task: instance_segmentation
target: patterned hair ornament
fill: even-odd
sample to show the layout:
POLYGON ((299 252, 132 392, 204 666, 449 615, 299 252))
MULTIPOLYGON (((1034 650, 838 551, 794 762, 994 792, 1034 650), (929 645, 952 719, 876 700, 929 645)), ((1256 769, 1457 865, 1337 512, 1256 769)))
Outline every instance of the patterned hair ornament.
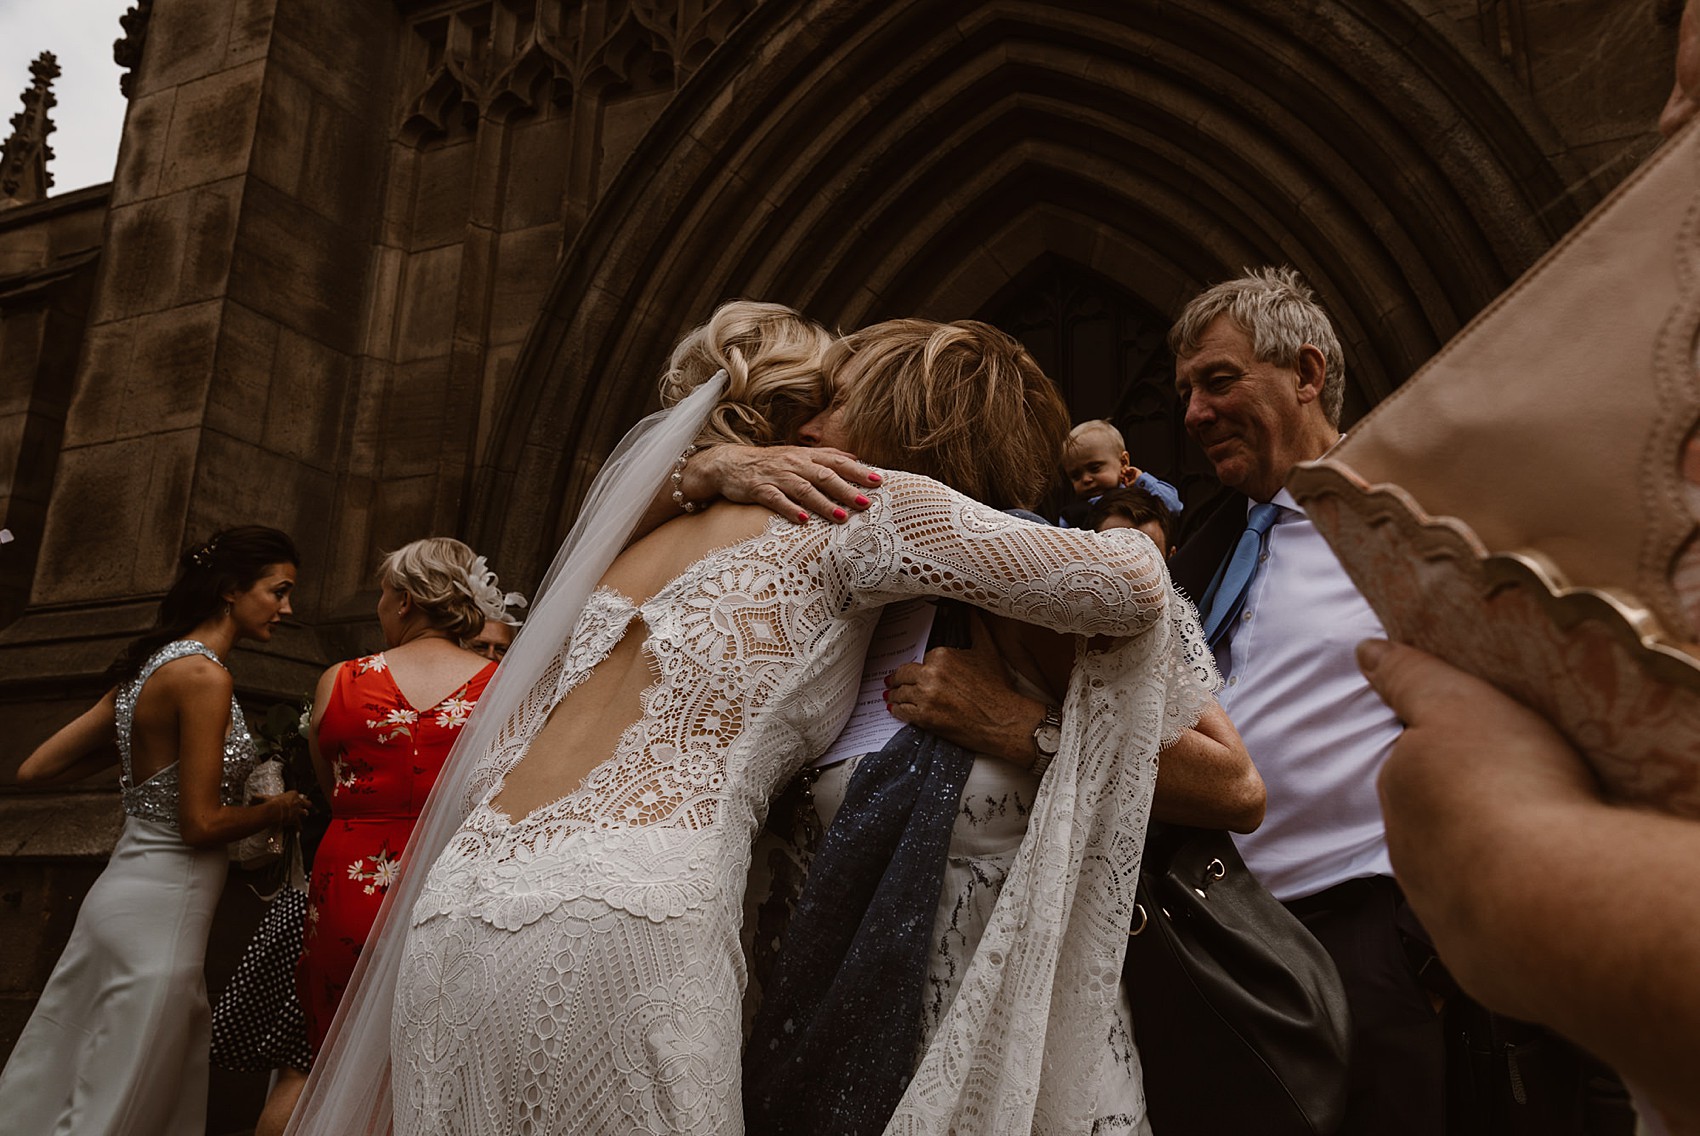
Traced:
POLYGON ((479 555, 466 571, 464 581, 456 581, 456 587, 465 592, 473 599, 486 619, 514 626, 519 626, 519 619, 509 614, 507 609, 511 607, 523 608, 528 606, 526 597, 514 592, 503 593, 498 586, 496 573, 488 569, 486 557, 479 555))
POLYGON ((196 566, 204 569, 211 566, 218 547, 218 539, 216 536, 194 549, 190 554, 190 559, 196 566))

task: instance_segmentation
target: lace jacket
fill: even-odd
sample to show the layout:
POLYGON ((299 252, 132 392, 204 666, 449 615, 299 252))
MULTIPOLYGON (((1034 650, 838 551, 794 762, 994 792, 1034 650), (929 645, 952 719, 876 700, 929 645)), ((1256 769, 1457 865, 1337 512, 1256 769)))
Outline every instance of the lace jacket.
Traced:
POLYGON ((451 912, 514 931, 585 895, 657 923, 702 909, 745 878, 751 836, 776 788, 830 745, 852 706, 868 639, 883 604, 914 595, 947 596, 1062 632, 1119 638, 1108 651, 1082 651, 1066 705, 1062 745, 1041 792, 1031 831, 974 962, 893 1123, 898 1130, 943 1132, 972 1116, 971 1130, 1026 1131, 1048 1114, 1062 1121, 1092 1098, 1075 1090, 1094 1075, 1115 993, 1159 745, 1195 723, 1215 677, 1189 605, 1172 593, 1160 554, 1143 534, 1063 531, 1006 516, 922 477, 893 471, 870 509, 842 525, 774 520, 761 533, 700 559, 642 604, 603 586, 587 602, 571 638, 500 731, 468 793, 469 817, 437 863, 411 915, 415 925, 451 912), (642 695, 642 714, 580 787, 522 818, 507 818, 489 804, 552 710, 622 639, 634 619, 643 620, 654 682, 642 695))

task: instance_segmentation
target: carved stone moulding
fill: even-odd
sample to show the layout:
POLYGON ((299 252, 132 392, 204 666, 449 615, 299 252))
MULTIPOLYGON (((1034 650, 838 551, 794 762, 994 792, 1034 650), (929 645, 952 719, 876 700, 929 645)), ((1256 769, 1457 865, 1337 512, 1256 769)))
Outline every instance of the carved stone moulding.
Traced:
POLYGON ((13 130, 0 148, 0 208, 37 201, 45 198, 55 179, 47 166, 54 154, 46 138, 57 129, 50 117, 50 111, 58 103, 51 86, 61 73, 55 55, 44 51, 30 66, 32 84, 20 95, 25 108, 10 119, 13 130))
POLYGON ((754 4, 751 0, 506 0, 485 1, 427 10, 412 22, 416 48, 410 92, 403 100, 400 135, 413 145, 462 128, 473 131, 485 117, 500 119, 536 109, 551 101, 564 106, 588 86, 627 84, 640 72, 640 61, 649 60, 656 80, 677 87, 696 69, 754 4))
POLYGON ((128 99, 133 96, 134 74, 140 63, 146 40, 154 0, 140 0, 119 17, 124 34, 113 43, 113 59, 122 71, 119 81, 121 93, 128 99))
POLYGON ((1669 639, 1651 612, 1628 596, 1606 589, 1566 587, 1554 566, 1537 554, 1494 554, 1457 518, 1429 516, 1404 490, 1392 485, 1368 486, 1343 465, 1324 459, 1296 472, 1290 486, 1395 641, 1414 645, 1491 681, 1546 717, 1589 759, 1609 791, 1618 798, 1700 818, 1700 663, 1669 639))

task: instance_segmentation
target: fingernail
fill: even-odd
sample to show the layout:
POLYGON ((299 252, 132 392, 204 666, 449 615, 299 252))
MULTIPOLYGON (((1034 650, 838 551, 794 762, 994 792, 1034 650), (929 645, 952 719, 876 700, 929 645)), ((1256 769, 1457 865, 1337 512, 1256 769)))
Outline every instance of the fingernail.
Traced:
POLYGON ((835 520, 842 521, 846 520, 848 515, 846 511, 843 508, 839 507, 833 510, 833 516, 835 520))
POLYGON ((877 472, 870 472, 868 475, 868 480, 874 484, 879 484, 883 480, 882 475, 877 472))
POLYGON ((871 503, 870 499, 859 494, 855 499, 855 502, 858 507, 864 508, 868 507, 871 503))
POLYGON ((1378 639, 1368 639, 1361 642, 1356 649, 1356 657, 1360 670, 1367 676, 1371 676, 1381 664, 1392 647, 1387 641, 1378 639))
POLYGON ((800 510, 797 515, 797 519, 798 523, 806 523, 808 519, 808 514, 800 510))

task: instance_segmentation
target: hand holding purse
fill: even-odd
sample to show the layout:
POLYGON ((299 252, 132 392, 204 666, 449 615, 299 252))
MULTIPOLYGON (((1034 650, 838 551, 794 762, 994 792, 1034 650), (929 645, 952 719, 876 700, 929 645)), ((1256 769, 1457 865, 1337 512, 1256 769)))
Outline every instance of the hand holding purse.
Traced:
MULTIPOLYGON (((284 848, 283 829, 277 825, 239 839, 229 846, 229 859, 244 870, 258 870, 274 865, 282 855, 284 848)), ((257 763, 249 774, 244 786, 243 804, 250 805, 260 798, 273 796, 284 792, 283 763, 274 757, 257 763)))

